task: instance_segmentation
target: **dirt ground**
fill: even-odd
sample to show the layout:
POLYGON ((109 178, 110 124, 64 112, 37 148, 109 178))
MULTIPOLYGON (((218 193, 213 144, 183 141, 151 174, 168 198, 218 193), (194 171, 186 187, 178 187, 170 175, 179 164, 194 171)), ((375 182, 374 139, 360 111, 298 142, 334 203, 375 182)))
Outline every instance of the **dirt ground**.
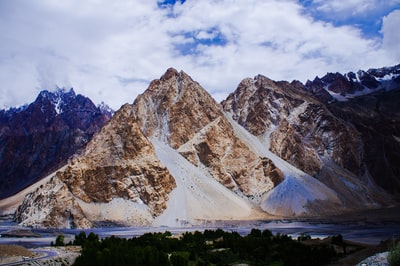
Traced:
MULTIPOLYGON (((42 265, 52 265, 56 266, 67 265, 72 265, 77 257, 79 256, 81 251, 81 247, 77 246, 51 247, 47 247, 29 250, 24 247, 15 245, 0 245, 0 264, 4 264, 16 262, 21 262, 20 265, 24 265, 24 261, 25 261, 27 257, 32 258, 36 258, 40 257, 44 254, 35 252, 37 250, 44 250, 55 251, 58 255, 54 257, 45 259, 38 260, 37 262, 42 265)), ((27 265, 31 265, 31 263, 27 261, 27 265)))
POLYGON ((33 256, 33 253, 24 247, 15 245, 0 245, 0 258, 4 257, 13 256, 33 256))
POLYGON ((24 256, 25 257, 34 257, 35 254, 24 247, 15 245, 0 245, 0 264, 5 264, 14 262, 19 261, 23 261, 24 256))

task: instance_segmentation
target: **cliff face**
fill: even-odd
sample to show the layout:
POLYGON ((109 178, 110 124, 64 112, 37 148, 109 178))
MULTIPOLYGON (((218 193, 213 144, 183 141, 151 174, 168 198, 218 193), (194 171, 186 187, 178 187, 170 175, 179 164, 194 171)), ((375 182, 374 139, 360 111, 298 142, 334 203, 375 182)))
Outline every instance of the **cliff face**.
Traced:
POLYGON ((77 94, 71 89, 70 91, 59 90, 55 92, 42 91, 34 102, 29 105, 18 109, 2 110, 0 112, 0 199, 9 196, 37 181, 66 163, 67 159, 90 141, 94 133, 98 132, 103 125, 111 118, 112 113, 98 108, 86 97, 77 94))

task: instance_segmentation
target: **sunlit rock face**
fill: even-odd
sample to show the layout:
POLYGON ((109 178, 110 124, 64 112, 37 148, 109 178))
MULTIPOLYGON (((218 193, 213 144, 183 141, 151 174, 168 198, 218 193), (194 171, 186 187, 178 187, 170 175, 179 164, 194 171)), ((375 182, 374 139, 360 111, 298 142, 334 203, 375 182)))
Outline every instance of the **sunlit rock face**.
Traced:
MULTIPOLYGON (((40 225, 45 226, 64 227, 65 221, 59 219, 59 215, 51 216, 63 205, 65 213, 79 213, 70 217, 72 225, 79 227, 88 227, 92 223, 87 221, 87 216, 92 216, 90 211, 78 211, 89 204, 88 210, 91 205, 110 203, 114 198, 120 198, 144 206, 153 217, 159 215, 166 207, 168 195, 175 186, 175 181, 166 168, 158 161, 151 143, 143 134, 132 116, 132 107, 128 104, 123 106, 92 140, 81 154, 74 157, 64 169, 57 172, 53 179, 58 181, 49 182, 46 186, 49 194, 42 197, 43 189, 39 189, 27 198, 17 213, 17 220, 27 224, 24 218, 30 211, 29 206, 33 205, 40 209, 40 205, 46 205, 49 209, 49 214, 43 220, 35 221, 40 225), (54 199, 49 202, 49 198, 54 199)), ((105 214, 100 220, 114 219, 105 214)), ((114 221, 123 223, 125 221, 114 221)))
POLYGON ((14 216, 17 222, 22 223, 20 225, 38 227, 36 226, 55 228, 89 228, 93 226, 92 222, 88 220, 71 192, 69 191, 67 186, 57 178, 53 177, 48 183, 26 196, 23 202, 19 207, 14 216))
POLYGON ((253 79, 248 78, 243 80, 235 91, 228 96, 227 99, 222 102, 223 107, 226 112, 232 113, 234 119, 241 125, 245 127, 248 131, 257 136, 265 133, 278 125, 282 119, 287 118, 292 111, 304 103, 304 99, 298 95, 294 89, 290 87, 286 91, 284 87, 260 74, 253 79))
POLYGON ((159 79, 152 82, 146 92, 138 96, 134 103, 134 112, 143 132, 150 138, 156 138, 165 142, 173 148, 178 150, 185 158, 197 167, 206 167, 212 176, 222 184, 233 191, 239 191, 247 196, 257 199, 264 193, 274 186, 272 179, 277 183, 284 177, 272 162, 263 160, 248 148, 234 133, 231 125, 222 111, 221 107, 202 87, 183 71, 179 72, 171 68, 159 79))
POLYGON ((138 96, 134 103, 135 114, 143 132, 150 137, 155 137, 161 139, 166 142, 175 149, 179 147, 194 137, 197 132, 222 115, 221 111, 218 105, 214 100, 198 83, 193 81, 184 71, 178 72, 171 67, 160 79, 152 81, 148 89, 143 94, 138 96))
POLYGON ((58 175, 61 180, 65 182, 74 195, 86 202, 109 202, 114 198, 121 198, 143 202, 148 205, 150 210, 153 215, 157 215, 163 211, 166 207, 165 203, 168 198, 168 194, 175 186, 174 180, 165 167, 162 166, 155 155, 153 147, 150 141, 144 136, 132 115, 132 107, 129 105, 125 105, 118 111, 110 122, 104 126, 100 133, 96 135, 86 148, 83 156, 73 159, 67 170, 58 175))
POLYGON ((359 170, 361 151, 359 147, 361 142, 359 134, 354 129, 335 118, 324 105, 315 100, 304 91, 294 88, 288 83, 272 81, 265 77, 259 75, 254 80, 246 79, 242 81, 237 90, 233 93, 222 103, 225 111, 233 113, 232 117, 255 136, 269 135, 270 150, 279 156, 312 176, 316 176, 322 165, 321 157, 327 157, 344 167, 356 172, 359 170))
POLYGON ((375 201, 383 202, 379 189, 375 190, 371 186, 371 177, 366 170, 366 163, 364 159, 364 145, 360 132, 355 129, 354 125, 350 124, 335 116, 330 110, 302 85, 297 82, 275 82, 258 74, 254 79, 244 79, 239 85, 236 91, 231 94, 222 103, 224 110, 232 115, 233 119, 258 138, 265 139, 265 146, 273 153, 292 165, 317 179, 335 191, 344 202, 343 206, 356 206, 373 205, 375 201), (350 192, 348 188, 349 184, 356 184, 357 192, 353 192, 354 196, 348 196, 350 192), (335 182, 333 176, 340 176, 335 182))

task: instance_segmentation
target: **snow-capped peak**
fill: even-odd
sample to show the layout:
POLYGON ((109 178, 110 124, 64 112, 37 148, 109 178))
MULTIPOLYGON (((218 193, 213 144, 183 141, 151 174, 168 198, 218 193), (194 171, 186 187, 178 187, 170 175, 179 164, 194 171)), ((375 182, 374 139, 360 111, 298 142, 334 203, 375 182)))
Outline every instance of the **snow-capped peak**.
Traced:
POLYGON ((97 105, 97 107, 102 113, 106 113, 111 114, 111 117, 115 112, 115 111, 105 103, 102 101, 101 103, 97 105))
POLYGON ((41 101, 45 100, 50 101, 50 102, 54 108, 56 114, 60 114, 64 112, 65 105, 68 105, 68 101, 69 102, 77 97, 73 88, 67 89, 58 87, 53 91, 44 90, 40 92, 38 98, 36 99, 41 101))

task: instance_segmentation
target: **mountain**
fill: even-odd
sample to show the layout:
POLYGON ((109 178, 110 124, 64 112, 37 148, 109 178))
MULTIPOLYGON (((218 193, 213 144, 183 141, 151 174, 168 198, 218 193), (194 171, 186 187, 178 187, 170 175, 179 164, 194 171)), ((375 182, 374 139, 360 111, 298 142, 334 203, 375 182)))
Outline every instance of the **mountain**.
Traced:
MULTIPOLYGON (((340 200, 343 209, 350 208, 371 207, 378 202, 385 202, 385 193, 374 185, 371 177, 365 170, 365 163, 362 158, 363 152, 361 135, 350 125, 337 118, 327 109, 325 105, 306 93, 297 86, 286 82, 275 82, 259 74, 253 79, 245 79, 239 84, 238 89, 222 102, 224 110, 231 115, 234 120, 259 140, 258 148, 264 150, 264 155, 271 159, 282 160, 291 166, 286 172, 284 185, 278 186, 269 193, 275 193, 274 190, 280 190, 283 198, 288 198, 288 191, 295 190, 305 190, 304 195, 311 195, 317 191, 312 184, 304 185, 296 184, 301 176, 306 180, 319 181, 334 192, 340 200), (291 169, 294 165, 295 169, 291 169)), ((311 209, 316 208, 319 213, 321 206, 309 206, 308 213, 312 213, 311 209)), ((306 197, 303 201, 305 205, 314 205, 306 197)), ((296 196, 292 202, 299 201, 296 196)), ((330 194, 324 191, 325 196, 330 194)), ((279 165, 280 169, 285 168, 279 165)))
POLYGON ((274 181, 278 182, 282 179, 282 175, 273 163, 266 159, 262 159, 249 149, 235 134, 233 129, 218 103, 197 83, 192 80, 185 72, 178 72, 174 69, 169 69, 160 79, 152 82, 146 92, 138 97, 134 103, 134 112, 143 132, 148 136, 168 145, 174 149, 195 166, 207 168, 213 178, 233 191, 237 190, 247 196, 258 198, 267 190, 272 189, 274 181))
MULTIPOLYGON (((53 227, 90 227, 108 223, 122 225, 182 226, 217 220, 265 219, 272 216, 281 217, 316 216, 341 213, 359 209, 374 208, 392 203, 392 197, 378 185, 371 170, 365 136, 345 113, 340 113, 340 104, 352 102, 321 101, 318 94, 299 82, 275 82, 261 75, 243 80, 235 91, 219 104, 195 81, 184 72, 170 68, 160 78, 151 82, 147 90, 136 98, 133 104, 126 104, 114 115, 82 150, 71 158, 68 164, 46 178, 47 182, 28 193, 15 214, 15 219, 23 225, 53 227)), ((380 100, 378 115, 391 117, 385 123, 397 115, 386 102, 380 100)), ((396 161, 396 154, 394 149, 390 160, 384 160, 390 165, 396 161)), ((396 88, 375 93, 393 93, 396 88)))
POLYGON ((33 103, 19 108, 13 108, 6 110, 0 110, 0 199, 12 195, 42 178, 67 163, 67 159, 89 142, 93 135, 110 119, 112 114, 108 111, 104 111, 95 106, 91 100, 81 95, 76 95, 73 89, 68 90, 59 89, 53 92, 42 90, 33 103))
POLYGON ((399 146, 400 126, 400 105, 398 104, 400 100, 400 65, 395 66, 372 69, 366 71, 360 70, 356 73, 350 72, 343 75, 339 73, 329 73, 321 79, 317 77, 312 81, 308 81, 303 88, 308 91, 314 96, 326 104, 326 106, 334 116, 348 124, 352 125, 360 135, 362 146, 360 158, 363 163, 365 172, 369 174, 378 185, 394 195, 400 195, 400 167, 398 163, 400 160, 399 146))
POLYGON ((40 189, 28 195, 16 213, 17 220, 26 225, 39 225, 47 227, 74 227, 85 228, 94 226, 98 222, 118 220, 137 225, 148 225, 148 220, 154 215, 158 215, 165 209, 169 194, 176 185, 173 178, 165 167, 161 165, 155 154, 154 148, 150 141, 145 137, 131 114, 132 110, 131 105, 125 105, 115 113, 113 117, 100 131, 85 148, 80 155, 74 156, 69 164, 51 177, 49 181, 40 189))
POLYGON ((366 71, 360 70, 356 73, 350 72, 346 74, 334 73, 329 73, 321 78, 317 77, 312 81, 307 81, 305 85, 306 89, 314 94, 320 100, 324 102, 330 102, 334 100, 342 101, 362 95, 364 95, 383 90, 388 91, 399 88, 400 84, 400 64, 392 67, 386 67, 375 69, 370 69, 366 71))
POLYGON ((384 91, 379 91, 366 95, 354 98, 344 102, 336 102, 328 105, 329 110, 337 117, 344 121, 353 125, 360 134, 363 145, 363 150, 362 159, 365 164, 365 168, 379 186, 394 195, 400 196, 400 104, 400 84, 397 90, 384 91))

